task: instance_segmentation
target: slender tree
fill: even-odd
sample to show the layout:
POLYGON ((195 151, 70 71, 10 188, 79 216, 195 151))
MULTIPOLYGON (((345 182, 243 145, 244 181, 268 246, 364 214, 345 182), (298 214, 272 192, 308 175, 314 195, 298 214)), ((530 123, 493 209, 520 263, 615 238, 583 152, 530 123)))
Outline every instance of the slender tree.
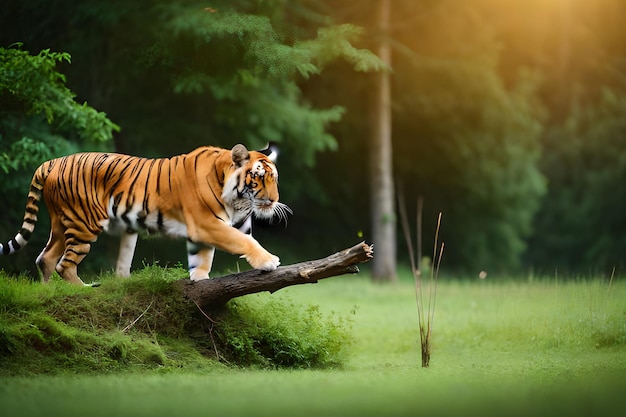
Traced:
MULTIPOLYGON (((370 184, 372 235, 377 254, 373 262, 373 279, 378 280, 396 281, 396 220, 394 204, 394 189, 392 160, 391 97, 391 83, 389 70, 384 70, 373 74, 371 99, 369 164, 370 184)), ((378 37, 376 48, 379 57, 389 69, 391 65, 391 48, 389 40, 390 12, 390 0, 378 0, 376 6, 376 18, 378 37)))

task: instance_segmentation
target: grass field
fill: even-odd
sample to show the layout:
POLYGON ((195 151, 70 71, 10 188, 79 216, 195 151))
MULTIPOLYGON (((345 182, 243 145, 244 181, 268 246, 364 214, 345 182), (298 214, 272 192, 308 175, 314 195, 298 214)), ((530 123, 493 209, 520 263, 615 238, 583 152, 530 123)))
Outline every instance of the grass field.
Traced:
POLYGON ((560 282, 554 279, 535 282, 498 282, 497 278, 471 281, 448 281, 442 277, 438 288, 431 363, 427 369, 421 367, 417 318, 413 286, 409 280, 393 285, 375 285, 364 276, 330 278, 315 285, 292 287, 264 297, 287 299, 296 304, 319 304, 320 310, 351 320, 353 340, 347 351, 345 364, 337 369, 313 370, 271 370, 245 369, 219 365, 210 371, 196 372, 157 371, 98 375, 67 375, 0 378, 0 416, 166 416, 181 415, 226 416, 396 416, 415 415, 438 416, 557 416, 623 416, 626 405, 626 282, 615 280, 609 289, 607 281, 560 282))

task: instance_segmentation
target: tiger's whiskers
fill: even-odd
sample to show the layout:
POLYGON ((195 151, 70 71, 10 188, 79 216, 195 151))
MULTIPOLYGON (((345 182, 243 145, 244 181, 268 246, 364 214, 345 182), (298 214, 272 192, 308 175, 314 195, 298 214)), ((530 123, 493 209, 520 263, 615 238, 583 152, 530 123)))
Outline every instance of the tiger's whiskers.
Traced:
POLYGON ((273 223, 274 219, 278 219, 278 223, 285 222, 285 228, 288 223, 288 214, 293 215, 293 212, 291 208, 285 204, 280 202, 276 202, 274 208, 274 216, 271 222, 273 223))

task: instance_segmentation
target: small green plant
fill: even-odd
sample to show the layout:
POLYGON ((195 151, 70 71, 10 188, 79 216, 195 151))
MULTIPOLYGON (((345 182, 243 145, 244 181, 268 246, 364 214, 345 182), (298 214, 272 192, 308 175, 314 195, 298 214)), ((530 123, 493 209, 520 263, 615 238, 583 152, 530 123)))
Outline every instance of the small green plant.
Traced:
POLYGON ((228 315, 226 319, 218 321, 215 332, 216 339, 222 347, 222 354, 229 361, 244 365, 252 365, 267 368, 326 368, 341 365, 344 346, 349 343, 349 324, 341 319, 331 320, 323 315, 317 306, 309 306, 304 309, 290 302, 281 302, 273 300, 264 301, 260 296, 249 296, 244 299, 233 300, 228 305, 228 315))

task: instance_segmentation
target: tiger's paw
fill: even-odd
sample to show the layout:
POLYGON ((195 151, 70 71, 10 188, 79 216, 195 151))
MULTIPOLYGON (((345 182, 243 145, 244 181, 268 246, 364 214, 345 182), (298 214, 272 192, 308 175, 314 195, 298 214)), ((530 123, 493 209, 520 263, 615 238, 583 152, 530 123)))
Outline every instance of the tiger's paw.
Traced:
POLYGON ((280 258, 268 252, 266 252, 263 256, 257 257, 248 256, 244 256, 247 261, 253 268, 265 271, 271 271, 276 269, 280 264, 280 258))
POLYGON ((190 271, 190 277, 191 281, 199 281, 209 279, 209 271, 197 268, 194 268, 194 269, 190 271))

